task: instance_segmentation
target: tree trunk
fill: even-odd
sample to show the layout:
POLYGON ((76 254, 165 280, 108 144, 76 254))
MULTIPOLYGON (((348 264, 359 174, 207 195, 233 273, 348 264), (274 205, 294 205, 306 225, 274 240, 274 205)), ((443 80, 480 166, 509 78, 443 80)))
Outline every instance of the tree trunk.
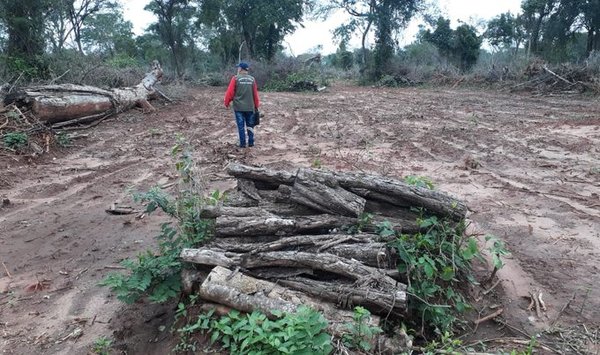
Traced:
POLYGON ((368 288, 361 287, 348 283, 345 284, 319 281, 303 278, 294 278, 289 280, 281 280, 277 283, 291 288, 328 301, 333 302, 339 307, 344 309, 352 309, 356 306, 362 306, 366 308, 374 314, 385 315, 393 314, 396 315, 404 315, 406 307, 405 299, 395 299, 396 295, 368 288))
POLYGON ((315 270, 319 270, 361 283, 368 284, 372 282, 377 282, 382 289, 395 290, 399 295, 398 299, 406 299, 405 292, 406 286, 398 283, 394 280, 390 278, 381 270, 364 265, 357 260, 345 259, 329 253, 322 253, 316 254, 305 252, 283 251, 277 251, 243 255, 240 266, 247 269, 263 267, 288 267, 309 268, 315 270))
POLYGON ((265 168, 252 167, 243 165, 236 163, 232 163, 227 166, 227 172, 228 174, 237 178, 247 179, 260 181, 277 185, 283 184, 288 185, 293 185, 296 175, 286 171, 276 171, 265 168))
POLYGON ((362 194, 368 199, 370 195, 375 199, 389 203, 397 206, 426 209, 429 213, 459 221, 465 218, 467 210, 466 205, 461 201, 441 192, 406 184, 400 181, 379 176, 363 174, 335 173, 326 171, 302 169, 295 175, 288 172, 275 171, 263 168, 250 167, 238 164, 229 164, 228 173, 236 177, 276 184, 293 185, 292 198, 313 208, 321 210, 328 209, 340 209, 343 202, 354 201, 353 205, 345 208, 347 214, 356 213, 360 210, 362 200, 353 198, 354 194, 350 195, 335 191, 336 187, 362 194), (321 198, 314 193, 304 192, 304 187, 311 188, 314 186, 320 192, 337 200, 333 202, 329 201, 325 197, 321 198), (329 190, 321 185, 329 186, 329 190), (311 194, 307 198, 304 194, 311 194), (296 183, 301 186, 296 188, 296 183))
POLYGON ((330 215, 315 215, 311 216, 300 216, 284 218, 275 216, 271 217, 237 217, 221 216, 216 218, 215 229, 215 237, 254 236, 274 235, 281 236, 306 233, 327 231, 356 223, 355 219, 347 217, 330 215))
MULTIPOLYGON (((222 267, 215 267, 208 277, 200 287, 200 296, 204 299, 228 306, 237 310, 248 313, 257 310, 262 312, 271 318, 276 318, 273 313, 274 310, 292 313, 296 311, 300 305, 304 305, 322 313, 329 322, 329 330, 335 335, 340 336, 345 330, 345 324, 353 322, 353 312, 340 310, 329 304, 309 296, 301 292, 289 290, 274 283, 257 279, 222 267)), ((367 323, 371 326, 378 326, 380 319, 374 315, 367 323)))
POLYGON ((54 124, 60 122, 73 121, 73 123, 83 123, 107 117, 127 110, 137 105, 152 108, 147 101, 155 92, 153 87, 163 74, 159 64, 155 62, 153 71, 147 74, 140 84, 134 87, 120 88, 105 90, 95 87, 69 84, 57 85, 49 85, 25 88, 5 97, 5 104, 15 103, 20 107, 30 109, 34 116, 43 123, 54 124))
POLYGON ((297 174, 295 182, 292 189, 291 200, 298 203, 324 213, 345 215, 344 216, 358 217, 362 215, 364 211, 366 200, 355 194, 340 187, 335 180, 331 180, 319 179, 323 175, 316 174, 307 169, 300 169, 297 174))
MULTIPOLYGON (((285 238, 268 243, 230 243, 218 241, 199 249, 184 249, 180 254, 180 258, 184 261, 202 265, 227 267, 229 268, 239 266, 246 253, 251 255, 268 252, 294 252, 301 250, 307 253, 313 253, 318 256, 325 252, 343 259, 352 259, 368 266, 379 269, 392 269, 396 267, 395 259, 397 258, 395 250, 388 248, 386 243, 367 242, 350 244, 353 240, 352 236, 303 236, 285 238)), ((292 267, 299 267, 296 265, 288 265, 292 267)))

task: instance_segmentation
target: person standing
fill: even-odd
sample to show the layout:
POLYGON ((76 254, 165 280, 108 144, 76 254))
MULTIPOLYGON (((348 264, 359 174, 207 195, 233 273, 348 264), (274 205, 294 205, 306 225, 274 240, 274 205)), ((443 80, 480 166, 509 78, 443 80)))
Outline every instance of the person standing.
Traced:
POLYGON ((248 137, 248 147, 253 147, 255 142, 254 139, 255 113, 258 109, 260 104, 257 86, 255 78, 248 74, 250 68, 247 62, 240 62, 237 66, 237 75, 233 76, 230 82, 227 90, 225 94, 224 103, 227 108, 232 104, 239 135, 239 145, 242 149, 246 147, 246 132, 248 137))

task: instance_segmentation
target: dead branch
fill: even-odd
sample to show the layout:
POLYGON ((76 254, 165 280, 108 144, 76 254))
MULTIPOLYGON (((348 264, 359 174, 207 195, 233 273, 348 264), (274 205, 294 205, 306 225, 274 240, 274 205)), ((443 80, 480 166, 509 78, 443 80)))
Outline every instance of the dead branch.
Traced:
POLYGON ((482 323, 495 318, 504 312, 503 308, 501 308, 496 311, 482 318, 475 320, 474 323, 476 326, 482 323))

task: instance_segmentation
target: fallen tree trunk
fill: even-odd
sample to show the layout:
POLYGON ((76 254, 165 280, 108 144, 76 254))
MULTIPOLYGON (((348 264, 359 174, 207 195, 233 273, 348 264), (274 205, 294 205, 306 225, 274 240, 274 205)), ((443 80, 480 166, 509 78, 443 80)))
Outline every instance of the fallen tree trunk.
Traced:
POLYGON ((283 184, 292 185, 295 179, 295 173, 291 173, 286 171, 276 171, 265 168, 253 167, 248 166, 236 163, 232 163, 227 166, 227 173, 232 176, 239 178, 260 181, 277 185, 283 184))
MULTIPOLYGON (((325 252, 344 259, 352 259, 368 266, 380 269, 393 269, 396 265, 395 261, 396 255, 395 251, 387 247, 385 243, 369 243, 341 244, 351 241, 351 237, 346 236, 337 242, 331 238, 305 236, 301 238, 291 237, 269 243, 242 244, 217 242, 202 249, 185 249, 179 254, 183 261, 204 265, 228 267, 229 268, 239 266, 245 254, 256 254, 273 251, 288 251, 304 247, 304 251, 308 253, 315 253, 318 257, 325 252)), ((312 268, 312 265, 303 265, 308 268, 312 268)), ((300 267, 296 265, 288 265, 292 267, 300 267)))
POLYGON ((405 312, 406 299, 395 299, 396 294, 392 294, 368 288, 358 287, 353 284, 337 284, 329 282, 318 281, 305 278, 295 278, 287 280, 280 280, 279 284, 290 287, 291 288, 328 301, 334 302, 338 307, 346 309, 352 309, 356 306, 362 306, 370 310, 372 313, 382 315, 403 315, 405 312))
POLYGON ((154 86, 162 76, 162 70, 159 64, 155 61, 153 69, 137 86, 106 90, 95 87, 69 84, 57 85, 49 85, 24 88, 5 97, 5 104, 15 103, 18 107, 28 109, 41 122, 51 125, 56 124, 56 128, 64 127, 66 122, 77 124, 89 122, 100 119, 128 110, 135 106, 140 106, 145 109, 154 110, 148 101, 155 93, 154 86))
MULTIPOLYGON (((321 312, 329 322, 329 330, 335 335, 339 336, 347 330, 345 325, 353 322, 353 312, 340 310, 329 304, 321 302, 301 292, 289 290, 274 283, 258 279, 221 267, 215 267, 200 287, 199 294, 204 299, 228 306, 243 312, 250 313, 257 310, 262 312, 271 318, 277 318, 272 312, 276 310, 291 313, 295 312, 301 304, 321 312)), ((380 321, 379 317, 373 316, 368 321, 370 326, 377 326, 380 321)))
POLYGON ((312 216, 300 216, 283 218, 275 216, 271 217, 258 216, 254 217, 235 217, 223 216, 216 218, 215 227, 215 236, 220 237, 251 236, 276 235, 281 236, 311 232, 326 231, 336 228, 354 224, 356 220, 348 217, 329 215, 314 215, 312 216))

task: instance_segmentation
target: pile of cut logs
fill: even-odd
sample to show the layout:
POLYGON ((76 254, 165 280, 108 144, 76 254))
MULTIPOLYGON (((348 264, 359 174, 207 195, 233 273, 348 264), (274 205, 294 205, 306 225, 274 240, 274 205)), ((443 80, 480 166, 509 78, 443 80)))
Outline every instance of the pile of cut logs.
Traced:
POLYGON ((414 233, 420 231, 416 221, 418 215, 413 208, 422 209, 425 213, 458 221, 465 217, 466 207, 462 202, 443 193, 409 185, 401 181, 372 175, 343 173, 301 168, 293 172, 231 164, 227 168, 228 173, 237 179, 237 189, 221 206, 207 207, 201 211, 201 217, 214 219, 214 238, 200 249, 184 249, 180 255, 183 261, 196 264, 196 269, 183 271, 184 288, 189 292, 197 292, 203 300, 246 312, 258 310, 272 316, 273 309, 291 313, 301 305, 307 305, 323 313, 328 320, 332 334, 341 334, 343 325, 352 319, 352 309, 356 306, 363 306, 375 315, 371 321, 376 324, 380 317, 403 317, 407 306, 406 277, 397 271, 395 250, 387 245, 395 238, 394 233, 378 233, 376 223, 387 221, 388 228, 404 233, 414 233))

